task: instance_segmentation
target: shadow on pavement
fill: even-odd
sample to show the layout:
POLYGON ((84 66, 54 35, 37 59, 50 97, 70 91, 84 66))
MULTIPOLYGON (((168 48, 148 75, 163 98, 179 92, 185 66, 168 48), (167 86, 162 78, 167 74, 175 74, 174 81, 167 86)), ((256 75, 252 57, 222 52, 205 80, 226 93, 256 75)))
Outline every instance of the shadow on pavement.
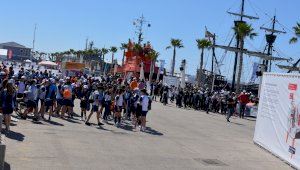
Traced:
POLYGON ((98 126, 97 129, 98 129, 106 131, 113 132, 113 131, 105 128, 101 126, 98 126))
POLYGON ((4 170, 11 170, 10 164, 6 162, 4 162, 4 170))
POLYGON ((246 126, 244 124, 232 122, 230 123, 241 126, 246 126))
POLYGON ((75 117, 81 117, 81 116, 74 112, 71 114, 75 117))
POLYGON ((81 123, 73 120, 69 118, 70 119, 63 119, 68 122, 73 123, 81 124, 81 123))
POLYGON ((245 117, 245 120, 252 121, 256 121, 256 119, 251 117, 247 117, 246 119, 245 117))
POLYGON ((24 141, 24 137, 26 137, 22 134, 17 132, 11 131, 10 130, 8 134, 7 132, 5 136, 10 139, 20 141, 20 142, 24 141))
POLYGON ((38 121, 32 121, 33 124, 44 125, 42 122, 38 121))
POLYGON ((127 131, 133 131, 133 127, 130 125, 124 123, 124 124, 121 125, 120 128, 127 131))
POLYGON ((115 124, 108 122, 105 123, 108 125, 113 126, 115 124))
POLYGON ((11 126, 17 126, 17 124, 11 122, 10 125, 11 126))
POLYGON ((145 133, 158 136, 162 136, 164 134, 160 132, 155 130, 150 127, 146 127, 145 133))
POLYGON ((44 121, 52 125, 60 126, 64 126, 64 124, 63 124, 49 120, 46 120, 44 121))

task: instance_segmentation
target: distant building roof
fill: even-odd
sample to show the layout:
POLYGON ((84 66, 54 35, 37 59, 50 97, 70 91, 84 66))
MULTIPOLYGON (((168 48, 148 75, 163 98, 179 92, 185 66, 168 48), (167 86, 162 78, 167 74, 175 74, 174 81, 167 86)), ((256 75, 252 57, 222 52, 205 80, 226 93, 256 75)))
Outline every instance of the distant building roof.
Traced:
POLYGON ((15 42, 7 42, 5 43, 0 43, 0 46, 7 46, 19 48, 28 48, 24 46, 15 42))

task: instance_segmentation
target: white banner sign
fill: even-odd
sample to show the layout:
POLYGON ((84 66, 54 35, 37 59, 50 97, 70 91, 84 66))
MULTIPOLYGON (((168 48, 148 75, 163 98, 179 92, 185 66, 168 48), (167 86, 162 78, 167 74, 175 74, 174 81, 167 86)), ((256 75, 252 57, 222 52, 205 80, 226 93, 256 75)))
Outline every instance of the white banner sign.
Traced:
POLYGON ((169 86, 169 87, 172 86, 178 87, 179 85, 179 78, 177 77, 168 76, 164 76, 163 79, 163 84, 169 86))
POLYGON ((257 118, 255 131, 254 138, 254 142, 268 150, 272 153, 285 160, 295 167, 300 169, 300 74, 285 74, 265 73, 263 77, 257 118))

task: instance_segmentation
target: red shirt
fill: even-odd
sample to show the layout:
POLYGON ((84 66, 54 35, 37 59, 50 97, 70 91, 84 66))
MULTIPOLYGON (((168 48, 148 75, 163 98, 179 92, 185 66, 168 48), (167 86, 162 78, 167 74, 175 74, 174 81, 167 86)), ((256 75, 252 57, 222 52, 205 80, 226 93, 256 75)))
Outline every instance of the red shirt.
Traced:
POLYGON ((244 94, 240 94, 238 97, 239 102, 243 104, 247 104, 249 102, 249 98, 248 95, 244 94))

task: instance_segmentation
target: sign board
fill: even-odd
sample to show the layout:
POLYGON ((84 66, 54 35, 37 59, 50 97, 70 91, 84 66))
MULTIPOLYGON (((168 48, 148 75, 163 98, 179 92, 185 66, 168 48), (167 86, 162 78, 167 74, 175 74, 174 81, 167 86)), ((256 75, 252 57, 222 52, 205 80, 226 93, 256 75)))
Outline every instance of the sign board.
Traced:
POLYGON ((169 86, 173 86, 178 87, 179 85, 179 78, 178 77, 168 76, 164 76, 163 79, 163 84, 169 86))
POLYGON ((268 73, 264 73, 261 88, 260 99, 259 104, 256 124, 254 138, 254 142, 268 150, 275 155, 286 161, 298 169, 300 169, 300 74, 286 74, 268 73))
POLYGON ((0 49, 0 59, 3 60, 7 60, 7 58, 8 50, 6 49, 0 49))
POLYGON ((85 64, 81 63, 71 62, 66 62, 61 65, 63 65, 63 69, 68 70, 77 70, 77 71, 85 69, 85 64))

